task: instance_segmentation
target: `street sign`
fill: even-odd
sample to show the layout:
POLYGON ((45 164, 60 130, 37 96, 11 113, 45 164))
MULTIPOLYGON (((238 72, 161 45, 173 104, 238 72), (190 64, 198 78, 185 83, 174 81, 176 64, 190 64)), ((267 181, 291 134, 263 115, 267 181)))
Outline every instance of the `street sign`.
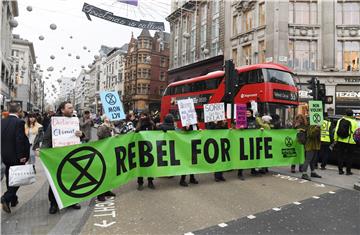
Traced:
POLYGON ((118 120, 125 119, 125 115, 122 103, 117 92, 111 92, 105 91, 100 93, 100 96, 101 100, 106 116, 112 121, 118 120))
POLYGON ((309 101, 309 107, 310 121, 310 125, 321 125, 323 121, 323 106, 322 101, 309 101))

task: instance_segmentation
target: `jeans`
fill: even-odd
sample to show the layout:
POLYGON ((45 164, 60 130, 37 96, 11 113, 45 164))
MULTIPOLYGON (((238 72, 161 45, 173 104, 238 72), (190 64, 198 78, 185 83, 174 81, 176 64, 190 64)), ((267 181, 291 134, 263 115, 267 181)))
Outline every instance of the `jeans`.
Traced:
POLYGON ((311 172, 314 172, 315 168, 315 166, 317 158, 317 152, 319 151, 306 151, 305 156, 305 161, 302 167, 302 169, 305 175, 307 172, 308 166, 310 165, 311 172))
POLYGON ((30 153, 29 164, 35 164, 36 159, 35 155, 35 151, 32 149, 32 145, 30 148, 30 153))

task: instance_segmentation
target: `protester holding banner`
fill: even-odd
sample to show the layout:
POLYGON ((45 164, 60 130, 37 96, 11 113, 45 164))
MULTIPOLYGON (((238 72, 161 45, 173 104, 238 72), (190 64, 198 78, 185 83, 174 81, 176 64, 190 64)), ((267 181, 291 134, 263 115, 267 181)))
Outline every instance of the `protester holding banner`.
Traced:
MULTIPOLYGON (((258 127, 256 120, 256 119, 253 114, 253 110, 251 109, 247 109, 246 113, 247 119, 247 129, 257 129, 258 127)), ((243 170, 241 169, 239 170, 238 171, 238 178, 241 180, 245 180, 244 176, 243 175, 243 170)), ((258 175, 258 173, 255 168, 252 168, 251 170, 251 174, 254 175, 258 175)))
MULTIPOLYGON (((188 183, 186 181, 186 175, 181 175, 181 176, 179 184, 180 186, 187 187, 188 185, 188 183)), ((189 126, 185 126, 181 129, 184 131, 192 131, 196 129, 197 130, 198 130, 198 126, 194 124, 194 125, 189 126)), ((189 182, 193 184, 198 184, 198 182, 195 177, 194 174, 190 174, 190 180, 189 182)))
POLYGON ((85 143, 90 141, 91 139, 91 129, 94 125, 93 121, 90 116, 90 111, 86 110, 84 113, 83 117, 79 119, 80 123, 80 130, 84 133, 85 137, 82 141, 85 142, 85 143))
MULTIPOLYGON (((140 116, 139 122, 137 123, 136 132, 142 131, 146 131, 155 130, 155 125, 150 118, 150 116, 146 113, 142 112, 140 116)), ((144 180, 143 182, 143 177, 138 177, 137 181, 138 185, 138 188, 136 188, 140 191, 143 190, 143 186, 144 180)), ((155 185, 153 183, 153 177, 148 177, 148 187, 151 189, 155 189, 155 185)))
MULTIPOLYGON (((305 145, 306 143, 306 137, 307 121, 305 116, 301 114, 299 114, 295 117, 294 121, 293 126, 298 131, 297 138, 299 143, 305 145)), ((292 173, 296 173, 295 167, 296 167, 295 165, 291 165, 291 171, 292 173)), ((302 172, 302 165, 299 165, 299 172, 302 172)))
POLYGON ((29 114, 27 118, 27 121, 25 125, 25 133, 29 140, 30 144, 30 156, 29 163, 34 164, 35 164, 35 152, 33 149, 35 137, 38 135, 42 128, 42 125, 38 123, 36 118, 35 114, 29 114))
POLYGON ((3 195, 1 198, 2 209, 7 213, 11 213, 10 205, 13 207, 18 204, 18 198, 16 194, 19 188, 17 187, 9 186, 9 170, 11 166, 19 165, 23 165, 28 161, 29 157, 29 151, 30 145, 27 136, 25 135, 25 131, 24 127, 25 123, 20 119, 22 116, 22 111, 20 105, 17 103, 9 103, 9 116, 6 118, 1 120, 1 159, 5 166, 5 171, 7 191, 3 195))
MULTIPOLYGON (((110 137, 113 135, 113 128, 109 119, 106 115, 103 115, 103 117, 104 123, 99 126, 97 130, 97 135, 99 140, 102 139, 110 137)), ((112 191, 108 191, 104 193, 97 196, 97 200, 100 201, 104 201, 106 200, 106 196, 111 197, 117 196, 112 191)))
POLYGON ((310 166, 311 172, 310 176, 313 177, 317 178, 321 178, 321 176, 316 173, 315 170, 315 165, 317 161, 317 155, 320 149, 320 127, 317 125, 311 125, 307 127, 306 132, 305 154, 305 161, 302 168, 303 172, 302 177, 302 179, 309 180, 310 182, 311 178, 307 175, 307 171, 309 164, 310 166))
MULTIPOLYGON (((60 104, 55 115, 56 116, 69 117, 70 119, 73 115, 74 110, 72 105, 70 101, 65 101, 60 104)), ((52 135, 53 133, 51 124, 50 123, 44 135, 44 137, 41 148, 53 148, 52 135)), ((49 211, 50 214, 54 214, 58 212, 59 210, 54 194, 51 188, 52 187, 49 187, 48 198, 50 202, 50 206, 49 211)), ((86 137, 85 136, 80 130, 75 131, 75 136, 82 138, 86 137)), ((79 209, 81 208, 80 204, 77 203, 69 207, 75 209, 79 209)))

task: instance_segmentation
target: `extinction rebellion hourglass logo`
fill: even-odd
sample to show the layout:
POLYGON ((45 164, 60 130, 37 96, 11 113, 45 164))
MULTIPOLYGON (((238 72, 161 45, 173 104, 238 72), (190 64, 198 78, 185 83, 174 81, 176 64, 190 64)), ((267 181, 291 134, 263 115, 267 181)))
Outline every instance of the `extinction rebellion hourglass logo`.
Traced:
POLYGON ((67 155, 60 164, 57 173, 57 180, 60 187, 63 192, 71 197, 80 198, 86 197, 96 191, 101 185, 105 177, 106 172, 106 168, 105 161, 101 153, 94 148, 89 146, 85 146, 76 149, 67 154, 67 155), (74 174, 63 174, 63 172, 74 172, 74 174))

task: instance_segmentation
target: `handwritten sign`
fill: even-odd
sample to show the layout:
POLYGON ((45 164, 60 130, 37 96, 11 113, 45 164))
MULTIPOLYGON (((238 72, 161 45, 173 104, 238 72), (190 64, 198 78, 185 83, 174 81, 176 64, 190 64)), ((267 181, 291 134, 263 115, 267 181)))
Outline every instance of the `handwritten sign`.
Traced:
POLYGON ((197 123, 197 115, 195 109, 194 104, 192 99, 186 99, 182 100, 179 100, 177 101, 180 115, 181 119, 181 122, 182 126, 187 126, 192 125, 197 123))
POLYGON ((310 121, 310 125, 321 125, 323 121, 323 108, 322 101, 309 101, 309 107, 310 121))
POLYGON ((210 104, 204 104, 204 117, 205 123, 210 122, 225 120, 225 112, 224 103, 214 103, 210 104))
POLYGON ((53 147, 58 147, 71 145, 80 144, 80 138, 76 136, 75 137, 75 132, 80 129, 79 128, 79 119, 76 117, 52 117, 51 119, 52 135, 52 141, 53 147))
POLYGON ((133 27, 151 30, 157 30, 164 31, 165 27, 163 22, 148 21, 142 20, 138 21, 118 16, 114 15, 113 13, 94 6, 86 3, 84 3, 82 10, 86 15, 89 21, 90 20, 91 21, 90 15, 115 23, 128 26, 133 27))
POLYGON ((105 91, 100 93, 101 103, 102 101, 103 108, 107 117, 112 121, 118 120, 125 119, 125 115, 122 103, 117 92, 111 92, 105 91))
POLYGON ((246 114, 247 106, 244 104, 236 104, 236 128, 238 129, 242 129, 247 128, 247 119, 246 114))

